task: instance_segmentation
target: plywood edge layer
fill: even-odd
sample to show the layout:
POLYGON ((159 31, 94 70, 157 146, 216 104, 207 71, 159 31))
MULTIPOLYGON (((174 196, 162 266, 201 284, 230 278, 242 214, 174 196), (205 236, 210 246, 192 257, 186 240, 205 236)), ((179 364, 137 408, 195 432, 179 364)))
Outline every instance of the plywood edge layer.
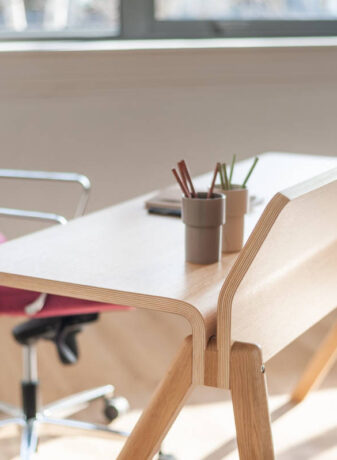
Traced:
POLYGON ((206 344, 206 333, 205 322, 199 310, 191 304, 185 301, 162 297, 143 294, 113 290, 91 286, 80 285, 58 281, 11 274, 0 272, 0 284, 5 286, 40 292, 45 292, 49 294, 59 295, 106 303, 110 303, 174 314, 183 317, 191 326, 193 339, 193 383, 198 384, 202 384, 204 380, 204 363, 206 344))
POLYGON ((230 354, 232 342, 231 333, 231 326, 232 304, 235 293, 271 229, 281 212, 290 200, 282 194, 278 192, 273 198, 266 207, 261 217, 233 266, 221 289, 218 301, 217 337, 218 357, 218 386, 229 389, 230 385, 230 354))

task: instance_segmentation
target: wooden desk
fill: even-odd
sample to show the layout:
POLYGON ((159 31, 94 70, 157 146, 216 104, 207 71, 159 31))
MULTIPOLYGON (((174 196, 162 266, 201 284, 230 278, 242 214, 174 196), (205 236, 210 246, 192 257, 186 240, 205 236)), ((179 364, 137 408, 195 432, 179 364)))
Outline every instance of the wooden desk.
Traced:
MULTIPOLYGON (((215 333, 217 300, 221 287, 237 255, 224 255, 220 263, 207 266, 186 264, 184 260, 184 227, 178 219, 148 214, 144 208, 145 195, 121 204, 72 221, 65 227, 56 226, 9 242, 0 247, 0 281, 2 285, 125 305, 168 312, 185 317, 192 327, 194 356, 193 377, 195 383, 203 383, 203 355, 208 337, 215 333)), ((251 232, 269 199, 277 192, 337 165, 336 158, 281 154, 263 154, 249 185, 250 193, 264 198, 264 202, 246 217, 246 235, 251 232)), ((250 160, 237 164, 237 178, 241 179, 247 170, 250 160)), ((209 184, 209 174, 198 178, 198 186, 209 184)))
MULTIPOLYGON (((147 214, 144 205, 146 195, 72 221, 66 227, 54 227, 9 242, 0 246, 0 284, 44 292, 167 312, 184 317, 190 323, 192 331, 193 351, 192 371, 194 384, 205 384, 205 352, 208 339, 216 333, 218 296, 225 279, 238 255, 225 255, 219 263, 207 266, 186 264, 184 260, 184 227, 179 219, 147 214)), ((264 203, 253 210, 246 218, 246 235, 251 232, 268 201, 276 192, 337 166, 337 159, 332 157, 318 157, 299 155, 269 153, 262 155, 249 184, 250 193, 264 198, 264 203)), ((237 164, 236 181, 240 181, 246 173, 250 160, 237 164)), ((242 335, 240 322, 234 321, 232 331, 234 337, 242 335)), ((198 188, 209 185, 209 175, 198 177, 198 188)), ((278 351, 277 347, 268 355, 268 359, 278 351)), ((253 329, 256 323, 253 318, 250 322, 253 329)), ((225 380, 221 386, 228 387, 225 380)), ((249 334, 260 333, 254 330, 249 334)))

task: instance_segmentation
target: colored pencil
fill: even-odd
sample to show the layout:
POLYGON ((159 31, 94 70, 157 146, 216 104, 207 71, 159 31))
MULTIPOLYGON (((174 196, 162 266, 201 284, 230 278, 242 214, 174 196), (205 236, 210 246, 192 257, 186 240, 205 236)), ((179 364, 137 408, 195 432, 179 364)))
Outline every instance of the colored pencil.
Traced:
POLYGON ((231 169, 230 167, 229 181, 229 185, 231 189, 232 187, 232 179, 234 167, 236 160, 236 154, 234 154, 232 158, 231 169))
POLYGON ((185 175, 190 186, 190 190, 193 198, 197 196, 195 190, 191 177, 191 176, 188 169, 186 162, 183 160, 182 159, 182 163, 185 173, 185 175))
POLYGON ((189 186, 188 177, 184 160, 183 160, 178 163, 178 166, 181 178, 186 188, 189 192, 191 196, 192 197, 193 197, 193 193, 189 186))
POLYGON ((242 188, 246 188, 246 185, 256 165, 259 159, 257 156, 254 160, 254 161, 245 179, 244 180, 243 185, 242 183, 242 188))
POLYGON ((173 168, 172 171, 182 191, 185 196, 190 198, 191 196, 187 188, 183 182, 180 178, 175 168, 173 168))
POLYGON ((228 179, 226 163, 223 163, 222 166, 224 177, 225 182, 225 186, 226 190, 229 190, 230 188, 230 184, 228 179))
POLYGON ((215 168, 212 181, 211 186, 209 190, 207 195, 207 199, 211 198, 213 191, 216 179, 219 169, 220 167, 221 169, 221 164, 219 163, 217 163, 215 168))

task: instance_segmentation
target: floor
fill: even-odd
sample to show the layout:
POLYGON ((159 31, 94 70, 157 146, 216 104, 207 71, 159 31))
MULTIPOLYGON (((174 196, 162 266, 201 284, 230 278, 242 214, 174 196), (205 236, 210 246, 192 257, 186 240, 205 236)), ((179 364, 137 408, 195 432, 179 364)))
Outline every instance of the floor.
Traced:
MULTIPOLYGON (((44 346, 40 354, 42 388, 46 400, 61 396, 71 391, 79 391, 94 384, 107 383, 109 374, 113 371, 113 382, 117 384, 117 390, 129 398, 133 410, 113 424, 126 430, 132 427, 177 348, 181 338, 186 332, 186 325, 176 323, 175 318, 169 315, 165 321, 155 315, 137 311, 120 317, 106 318, 94 327, 89 328, 81 341, 84 362, 65 370, 50 359, 51 348, 44 346), (149 336, 143 332, 155 327, 157 335, 149 336), (88 367, 96 359, 96 371, 88 373, 88 367), (124 322, 129 325, 129 329, 123 329, 124 322), (95 347, 91 346, 95 339, 95 347), (110 362, 112 356, 115 363, 110 362)), ((315 347, 336 317, 336 312, 321 322, 269 362, 266 367, 270 397, 270 408, 272 416, 274 441, 278 460, 337 460, 337 365, 333 368, 321 389, 312 393, 303 404, 293 407, 288 403, 288 393, 293 386, 315 347)), ((230 460, 238 458, 235 441, 233 416, 228 392, 204 387, 196 389, 165 440, 164 448, 166 452, 173 454, 180 460, 230 460)), ((57 438, 50 432, 42 431, 40 445, 36 460, 114 459, 123 443, 118 439, 105 439, 85 436, 81 433, 60 431, 61 436, 57 438)), ((16 431, 3 428, 0 433, 0 460, 18 459, 19 444, 16 431)), ((99 422, 103 421, 100 401, 80 414, 80 418, 99 422)), ((17 369, 15 359, 8 362, 9 373, 4 373, 4 380, 16 377, 17 369)), ((14 397, 7 385, 4 391, 12 402, 14 397)), ((6 326, 13 325, 10 319, 6 326)), ((14 356, 17 351, 13 345, 14 356)), ((12 379, 11 387, 15 386, 12 379)))

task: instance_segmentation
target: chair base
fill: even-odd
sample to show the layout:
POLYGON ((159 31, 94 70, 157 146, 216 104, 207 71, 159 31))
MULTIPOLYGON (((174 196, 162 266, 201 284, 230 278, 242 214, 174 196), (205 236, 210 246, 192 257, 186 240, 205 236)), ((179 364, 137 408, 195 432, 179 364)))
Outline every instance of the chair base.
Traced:
MULTIPOLYGON (((36 347, 33 343, 23 346, 23 362, 24 366, 23 379, 21 383, 22 401, 22 408, 0 401, 0 412, 10 416, 11 418, 0 420, 0 427, 11 425, 19 426, 22 430, 21 439, 21 460, 32 460, 33 456, 37 449, 38 441, 38 430, 40 425, 53 425, 53 434, 56 427, 62 427, 61 435, 64 436, 67 432, 85 430, 87 435, 111 437, 113 435, 128 437, 130 433, 112 429, 105 425, 86 422, 65 418, 86 408, 90 402, 101 398, 105 400, 105 406, 104 413, 107 419, 111 421, 128 411, 130 403, 123 397, 114 397, 114 386, 106 385, 74 394, 39 408, 37 403, 38 399, 38 382, 36 356, 36 347)), ((159 452, 158 460, 175 460, 172 456, 159 452)))
MULTIPOLYGON (((74 431, 83 430, 88 434, 103 436, 108 436, 115 435, 125 437, 129 436, 127 432, 112 429, 108 426, 65 418, 83 409, 92 401, 101 398, 111 398, 113 394, 114 389, 112 385, 107 385, 81 392, 54 402, 43 407, 38 411, 34 417, 27 418, 21 409, 6 403, 0 401, 0 412, 10 415, 12 418, 0 420, 0 428, 4 426, 13 425, 20 426, 22 430, 21 435, 21 441, 20 456, 21 460, 31 460, 37 449, 38 441, 38 431, 40 426, 45 425, 51 425, 65 429, 74 431)), ((121 414, 128 409, 128 402, 123 398, 116 398, 119 403, 119 410, 121 414)), ((62 432, 63 435, 67 433, 62 432)))

